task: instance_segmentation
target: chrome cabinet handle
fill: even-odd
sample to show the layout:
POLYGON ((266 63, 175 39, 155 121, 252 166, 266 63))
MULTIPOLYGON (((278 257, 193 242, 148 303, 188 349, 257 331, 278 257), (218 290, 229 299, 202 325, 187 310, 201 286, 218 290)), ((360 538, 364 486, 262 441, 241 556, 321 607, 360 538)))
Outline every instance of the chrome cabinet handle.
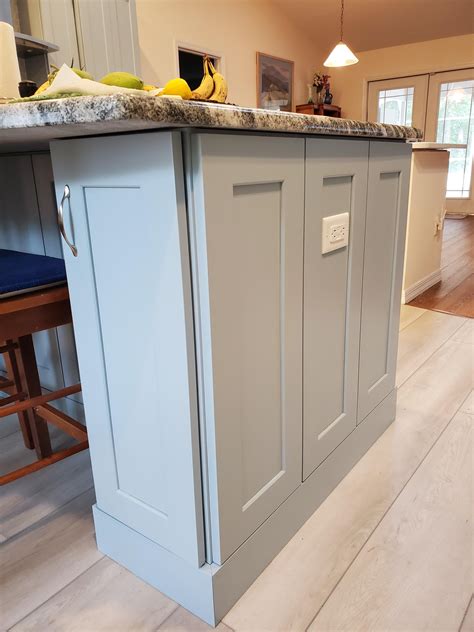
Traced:
POLYGON ((70 187, 66 184, 64 188, 64 192, 60 203, 57 211, 58 217, 58 223, 61 234, 64 240, 69 247, 73 255, 73 256, 77 257, 78 253, 76 246, 68 239, 65 228, 64 223, 63 207, 66 200, 70 200, 70 187))

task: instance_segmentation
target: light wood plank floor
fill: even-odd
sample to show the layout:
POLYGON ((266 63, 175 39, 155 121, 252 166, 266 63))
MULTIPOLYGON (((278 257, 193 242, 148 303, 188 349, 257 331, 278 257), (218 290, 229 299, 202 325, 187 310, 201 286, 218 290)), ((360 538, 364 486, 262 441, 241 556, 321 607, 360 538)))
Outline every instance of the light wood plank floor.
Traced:
MULTIPOLYGON (((324 631, 403 632, 436 631, 470 632, 474 630, 472 509, 473 467, 472 455, 474 320, 403 306, 397 380, 399 387, 397 419, 228 613, 218 629, 251 632, 324 631)), ((82 453, 4 488, 0 493, 0 540, 2 544, 0 628, 6 630, 101 632, 106 631, 204 631, 211 628, 96 550, 90 508, 94 498, 87 453, 82 453)), ((18 466, 23 457, 17 426, 12 419, 0 428, 0 453, 18 466)))

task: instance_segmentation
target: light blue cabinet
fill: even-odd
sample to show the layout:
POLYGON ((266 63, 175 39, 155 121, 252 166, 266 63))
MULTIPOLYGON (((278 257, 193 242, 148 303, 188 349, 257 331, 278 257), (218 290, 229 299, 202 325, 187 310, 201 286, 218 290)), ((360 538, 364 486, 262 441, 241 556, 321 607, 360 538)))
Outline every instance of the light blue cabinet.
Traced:
POLYGON ((359 423, 395 388, 397 351, 404 252, 405 248, 411 148, 407 143, 370 142, 370 150, 366 223, 360 342, 358 419, 359 423))
POLYGON ((88 426, 97 502, 95 517, 99 548, 209 622, 216 623, 396 416, 395 374, 410 148, 400 142, 203 132, 186 130, 55 141, 51 146, 58 203, 67 184, 71 190, 70 203, 65 204, 66 230, 79 251, 77 257, 64 247, 88 426), (324 255, 321 251, 321 219, 343 212, 350 213, 349 246, 324 255))
POLYGON ((196 315, 199 329, 198 352, 203 425, 208 459, 212 560, 220 564, 236 550, 301 483, 302 381, 302 357, 304 170, 304 139, 217 134, 198 134, 191 137, 192 167, 190 187, 194 193, 190 227, 193 258, 196 315))
POLYGON ((51 146, 58 200, 62 197, 65 184, 70 187, 70 203, 65 206, 66 229, 78 251, 77 258, 65 247, 65 256, 76 335, 97 502, 100 509, 197 567, 204 561, 204 550, 194 353, 186 217, 180 138, 178 133, 152 134, 54 142, 51 146))
POLYGON ((303 476, 306 477, 356 428, 360 322, 366 212, 369 141, 344 139, 307 139, 306 146, 304 309, 304 422, 303 448, 304 456, 303 476), (349 212, 349 246, 322 255, 322 221, 324 217, 349 212))

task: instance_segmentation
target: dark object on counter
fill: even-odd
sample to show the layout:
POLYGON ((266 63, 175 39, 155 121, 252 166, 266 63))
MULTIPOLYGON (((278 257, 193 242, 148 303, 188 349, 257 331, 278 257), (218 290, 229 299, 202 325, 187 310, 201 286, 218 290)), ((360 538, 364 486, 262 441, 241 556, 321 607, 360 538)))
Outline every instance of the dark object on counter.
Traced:
POLYGON ((341 118, 341 108, 335 105, 321 104, 304 104, 296 106, 296 112, 298 113, 314 115, 319 115, 337 118, 341 118))
POLYGON ((25 80, 20 82, 18 86, 21 97, 29 97, 35 94, 38 87, 36 81, 25 80))
POLYGON ((332 103, 333 95, 330 91, 330 88, 329 83, 328 86, 326 88, 324 100, 324 104, 329 105, 333 104, 332 103))

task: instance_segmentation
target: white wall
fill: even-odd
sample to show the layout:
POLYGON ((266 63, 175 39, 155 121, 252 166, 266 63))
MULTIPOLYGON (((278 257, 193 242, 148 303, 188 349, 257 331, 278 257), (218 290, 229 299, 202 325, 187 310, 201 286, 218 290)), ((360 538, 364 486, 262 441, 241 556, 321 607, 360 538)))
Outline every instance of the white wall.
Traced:
MULTIPOLYGON (((334 103, 342 107, 343 117, 361 120, 366 120, 366 103, 367 81, 377 79, 406 76, 412 74, 431 72, 457 68, 473 65, 474 41, 474 35, 459 36, 379 49, 356 53, 359 58, 359 63, 353 66, 329 69, 331 76, 331 90, 334 95, 334 103)), ((320 58, 318 63, 322 64, 324 59, 320 58)))
POLYGON ((307 84, 312 82, 313 75, 317 67, 318 55, 315 39, 302 32, 281 12, 266 0, 136 0, 142 75, 145 81, 161 86, 170 79, 177 76, 176 41, 187 43, 199 49, 221 54, 224 59, 224 72, 229 85, 229 102, 244 106, 256 107, 256 52, 258 51, 295 61, 295 104, 307 102, 307 84))

